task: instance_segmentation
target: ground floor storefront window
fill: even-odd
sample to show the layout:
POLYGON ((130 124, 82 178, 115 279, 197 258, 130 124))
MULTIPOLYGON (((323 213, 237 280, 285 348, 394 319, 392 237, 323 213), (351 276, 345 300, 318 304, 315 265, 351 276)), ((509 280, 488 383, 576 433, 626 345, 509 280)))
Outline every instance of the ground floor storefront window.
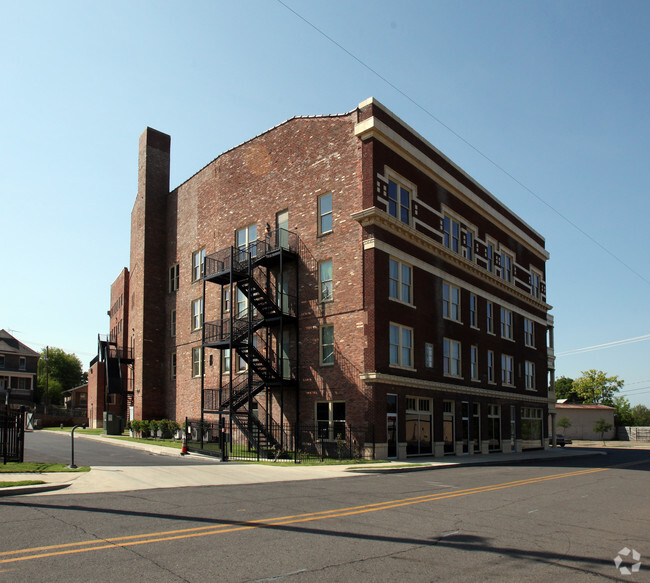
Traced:
POLYGON ((432 412, 432 400, 413 397, 406 397, 406 427, 407 455, 430 455, 433 453, 432 440, 432 431, 433 427, 432 412))
POLYGON ((495 451, 501 451, 501 409, 499 405, 488 405, 488 448, 490 452, 495 451))
POLYGON ((542 414, 543 412, 541 408, 523 407, 521 411, 521 425, 522 449, 538 448, 543 447, 542 437, 543 433, 542 414))

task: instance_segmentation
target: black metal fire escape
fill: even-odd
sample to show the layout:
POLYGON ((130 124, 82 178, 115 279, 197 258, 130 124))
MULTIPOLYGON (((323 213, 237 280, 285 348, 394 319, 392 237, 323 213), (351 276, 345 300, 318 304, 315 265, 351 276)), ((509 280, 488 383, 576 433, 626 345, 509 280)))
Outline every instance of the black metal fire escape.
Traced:
POLYGON ((216 349, 219 355, 217 386, 206 387, 206 370, 202 370, 202 415, 217 415, 221 425, 230 433, 237 431, 244 435, 251 449, 261 452, 274 448, 282 450, 286 439, 282 424, 285 419, 285 399, 292 398, 296 412, 298 394, 296 376, 299 242, 298 236, 281 228, 241 248, 231 246, 205 258, 203 303, 206 314, 206 283, 214 283, 220 285, 221 301, 220 319, 203 323, 203 350, 216 349), (279 409, 279 415, 274 420, 272 412, 279 409), (229 361, 230 366, 224 372, 224 364, 229 361))
POLYGON ((132 391, 129 391, 127 379, 123 377, 123 365, 130 365, 130 371, 132 376, 134 360, 131 348, 119 347, 115 337, 111 335, 98 335, 98 357, 100 361, 105 363, 106 381, 105 398, 110 394, 120 394, 132 399, 132 391))

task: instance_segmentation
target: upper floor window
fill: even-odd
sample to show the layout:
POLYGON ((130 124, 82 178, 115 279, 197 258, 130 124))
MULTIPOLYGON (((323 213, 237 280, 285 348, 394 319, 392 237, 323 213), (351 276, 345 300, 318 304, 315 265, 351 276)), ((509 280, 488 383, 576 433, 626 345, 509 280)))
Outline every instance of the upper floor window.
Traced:
POLYGON ((322 235, 333 231, 333 209, 332 192, 318 197, 318 234, 322 235))
POLYGON ((231 291, 229 286, 222 286, 222 309, 223 313, 229 313, 231 308, 230 309, 231 303, 231 291))
POLYGON ((200 377, 202 373, 202 369, 203 365, 202 360, 202 354, 203 356, 202 348, 198 347, 199 348, 192 348, 192 377, 200 377))
POLYGON ((495 253, 496 245, 492 240, 487 239, 486 251, 487 259, 487 270, 492 273, 494 272, 495 264, 495 253))
POLYGON ((203 278, 204 271, 205 257, 206 255, 205 248, 204 248, 197 251, 192 254, 192 282, 197 281, 203 278))
POLYGON ((526 317, 524 320, 524 335, 525 345, 529 347, 535 347, 534 336, 534 322, 526 317))
POLYGON ((444 246, 459 254, 460 238, 460 223, 452 218, 445 216, 443 220, 443 242, 444 246))
POLYGON ((389 297, 407 303, 412 303, 412 267, 389 257, 389 297))
POLYGON ((179 264, 174 264, 176 265, 171 266, 169 270, 169 292, 173 292, 178 290, 179 286, 179 264))
POLYGON ((411 190, 406 187, 391 179, 389 179, 388 186, 388 211, 390 215, 398 219, 409 226, 410 223, 411 190))
POLYGON ((175 338, 176 334, 176 310, 172 309, 170 313, 170 336, 175 338))
POLYGON ((500 315, 501 337, 509 339, 513 339, 513 313, 509 310, 501 307, 500 315))
POLYGON ((434 364, 434 347, 432 343, 425 343, 425 367, 429 368, 433 368, 434 364))
POLYGON ((319 300, 322 302, 331 301, 333 298, 333 270, 332 259, 319 262, 319 300))
POLYGON ((26 358, 24 357, 20 357, 19 360, 19 370, 24 371, 26 370, 26 358))
POLYGON ((391 323, 389 330, 389 361, 390 365, 406 367, 413 367, 413 362, 412 354, 413 346, 413 330, 407 327, 391 323))
POLYGON ((540 274, 531 269, 530 275, 531 289, 531 295, 539 300, 540 296, 541 286, 540 287, 541 278, 540 274))
POLYGON ((447 283, 443 282, 442 286, 443 290, 443 317, 451 319, 456 321, 460 321, 460 289, 457 287, 447 283))
POLYGON ((320 365, 333 365, 335 360, 334 347, 334 325, 323 325, 320 329, 320 365))
POLYGON ((192 301, 191 306, 191 328, 193 332, 202 328, 203 312, 203 298, 199 298, 192 301))
POLYGON ((236 230, 236 245, 239 250, 242 251, 248 250, 254 258, 257 254, 257 226, 255 224, 236 230))
POLYGON ((535 364, 529 361, 525 361, 525 388, 528 390, 535 390, 535 364))
POLYGON ((501 379, 503 384, 512 385, 514 384, 514 361, 513 356, 503 354, 501 358, 501 379))
POLYGON ((476 294, 470 293, 469 299, 470 317, 470 325, 473 327, 478 327, 477 308, 477 302, 478 302, 476 294))
POLYGON ((171 355, 170 368, 170 374, 171 380, 176 380, 177 362, 176 357, 176 353, 172 353, 171 355))
POLYGON ((486 316, 487 332, 494 335, 494 306, 492 302, 488 301, 486 304, 486 316))
POLYGON ((495 356, 494 351, 488 350, 487 355, 487 378, 488 382, 493 383, 495 382, 495 356))
POLYGON ((460 377, 462 369, 461 366, 461 344, 457 341, 444 338, 443 341, 443 371, 445 375, 460 377))
POLYGON ((479 380, 478 355, 478 346, 472 345, 470 349, 471 379, 474 380, 479 380))
POLYGON ((505 251, 501 251, 500 259, 501 265, 501 278, 507 282, 512 283, 512 273, 514 261, 512 255, 505 251))
POLYGON ((473 261, 473 246, 475 237, 473 230, 467 229, 464 234, 463 240, 462 241, 463 245, 462 254, 467 260, 473 261))
POLYGON ((4 369, 5 367, 5 357, 4 355, 0 355, 0 369, 4 369))

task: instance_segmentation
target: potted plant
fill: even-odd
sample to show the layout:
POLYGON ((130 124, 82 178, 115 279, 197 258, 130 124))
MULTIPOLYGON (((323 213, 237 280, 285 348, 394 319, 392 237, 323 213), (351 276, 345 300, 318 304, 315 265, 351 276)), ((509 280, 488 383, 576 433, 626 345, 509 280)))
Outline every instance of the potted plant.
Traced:
POLYGON ((150 433, 151 437, 156 438, 158 438, 158 432, 160 428, 160 421, 154 420, 150 420, 149 423, 150 429, 150 433))

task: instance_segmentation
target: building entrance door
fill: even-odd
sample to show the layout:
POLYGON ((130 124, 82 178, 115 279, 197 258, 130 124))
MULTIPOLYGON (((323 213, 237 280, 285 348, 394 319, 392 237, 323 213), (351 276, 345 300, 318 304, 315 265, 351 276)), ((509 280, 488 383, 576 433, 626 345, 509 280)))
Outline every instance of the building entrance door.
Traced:
POLYGON ((387 396, 387 458, 398 458, 398 430, 397 407, 397 395, 389 394, 387 396))

